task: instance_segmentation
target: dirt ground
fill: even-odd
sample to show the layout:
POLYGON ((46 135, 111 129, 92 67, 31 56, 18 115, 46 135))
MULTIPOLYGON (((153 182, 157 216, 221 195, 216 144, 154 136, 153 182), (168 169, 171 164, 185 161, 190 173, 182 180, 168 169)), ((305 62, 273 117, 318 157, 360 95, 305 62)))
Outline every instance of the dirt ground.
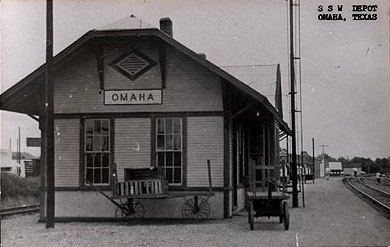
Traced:
POLYGON ((56 223, 54 229, 45 229, 45 224, 38 222, 38 214, 13 217, 2 220, 2 238, 4 247, 10 247, 27 246, 31 247, 60 246, 113 246, 117 247, 124 246, 390 246, 390 220, 379 213, 366 203, 356 196, 344 186, 339 178, 333 178, 329 181, 317 179, 315 184, 307 184, 305 188, 306 208, 302 207, 301 200, 299 208, 290 209, 291 217, 290 231, 285 231, 277 218, 261 218, 253 231, 249 230, 246 214, 223 220, 212 220, 200 223, 178 222, 163 222, 155 221, 144 224, 127 225, 122 223, 82 223, 78 222, 70 223, 56 223))

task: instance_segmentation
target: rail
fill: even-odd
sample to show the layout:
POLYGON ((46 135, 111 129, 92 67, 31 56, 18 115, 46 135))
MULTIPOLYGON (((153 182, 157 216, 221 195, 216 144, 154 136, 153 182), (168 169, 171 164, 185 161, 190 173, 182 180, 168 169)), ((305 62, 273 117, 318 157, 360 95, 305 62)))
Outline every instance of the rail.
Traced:
POLYGON ((377 205, 383 210, 387 213, 386 214, 390 216, 390 194, 387 192, 371 186, 361 181, 361 179, 355 178, 345 178, 344 177, 343 182, 351 188, 353 192, 360 194, 367 199, 377 205))
POLYGON ((12 207, 1 209, 0 208, 0 213, 1 217, 15 215, 23 214, 28 213, 38 212, 40 208, 40 205, 38 204, 33 204, 35 205, 20 206, 16 207, 12 207))
POLYGON ((390 193, 387 191, 382 190, 376 187, 372 186, 367 183, 366 182, 363 178, 359 178, 359 182, 365 186, 382 194, 386 196, 389 196, 390 198, 390 193))

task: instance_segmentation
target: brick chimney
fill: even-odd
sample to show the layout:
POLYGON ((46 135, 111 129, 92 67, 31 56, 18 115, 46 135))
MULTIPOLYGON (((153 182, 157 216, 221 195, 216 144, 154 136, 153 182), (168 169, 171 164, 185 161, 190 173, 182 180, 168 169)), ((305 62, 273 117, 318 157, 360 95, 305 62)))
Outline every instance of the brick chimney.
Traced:
POLYGON ((165 33, 169 35, 169 36, 173 36, 173 31, 172 22, 170 18, 168 17, 164 18, 161 18, 160 21, 160 30, 165 33))

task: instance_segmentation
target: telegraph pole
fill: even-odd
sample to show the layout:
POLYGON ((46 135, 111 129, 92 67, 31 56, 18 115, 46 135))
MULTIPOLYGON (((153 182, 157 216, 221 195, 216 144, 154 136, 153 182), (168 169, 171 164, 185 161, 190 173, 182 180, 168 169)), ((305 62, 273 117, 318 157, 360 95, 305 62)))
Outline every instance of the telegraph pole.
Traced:
POLYGON ((349 158, 353 156, 345 155, 346 158, 349 163, 349 158))
POLYGON ((312 158, 313 166, 313 177, 314 175, 313 179, 315 179, 315 149, 314 138, 312 138, 312 150, 313 154, 312 158))
POLYGON ((17 159, 19 164, 21 164, 21 136, 20 125, 18 128, 18 148, 17 159))
POLYGON ((54 120, 53 116, 54 112, 53 85, 54 87, 54 73, 53 50, 53 0, 47 0, 46 9, 46 72, 45 95, 45 134, 46 150, 45 154, 47 186, 46 209, 46 228, 54 228, 55 207, 54 174, 54 120))
POLYGON ((325 147, 328 147, 328 145, 326 145, 322 144, 324 145, 319 145, 319 147, 322 147, 322 151, 323 159, 325 156, 325 151, 324 153, 325 147))
POLYGON ((290 26, 290 75, 291 73, 290 80, 291 90, 290 94, 291 98, 291 114, 292 136, 292 187, 293 185, 292 192, 292 205, 295 209, 298 205, 297 174, 296 140, 295 116, 295 81, 294 58, 294 49, 293 16, 293 0, 289 0, 290 26))

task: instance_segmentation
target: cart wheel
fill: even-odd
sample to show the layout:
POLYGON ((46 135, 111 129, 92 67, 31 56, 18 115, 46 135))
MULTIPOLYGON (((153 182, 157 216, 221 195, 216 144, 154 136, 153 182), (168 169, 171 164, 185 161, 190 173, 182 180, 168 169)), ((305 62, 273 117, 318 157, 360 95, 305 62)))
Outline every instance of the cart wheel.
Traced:
POLYGON ((283 201, 283 213, 284 229, 287 230, 289 229, 289 211, 287 201, 283 201))
POLYGON ((183 205, 182 208, 182 216, 185 218, 192 218, 205 219, 209 217, 210 211, 210 207, 208 202, 205 198, 195 196, 195 197, 186 200, 183 205))
POLYGON ((143 204, 138 200, 132 200, 132 201, 125 203, 121 203, 122 208, 117 207, 115 215, 118 218, 123 217, 121 218, 125 218, 127 221, 131 221, 133 219, 139 218, 143 218, 145 213, 145 210, 143 204))
POLYGON ((284 214, 284 210, 283 206, 284 204, 283 202, 285 201, 281 201, 280 204, 280 210, 279 219, 279 223, 283 223, 284 214))
POLYGON ((250 230, 254 230, 254 220, 253 209, 253 205, 250 201, 249 203, 249 207, 248 218, 250 229, 250 230))

